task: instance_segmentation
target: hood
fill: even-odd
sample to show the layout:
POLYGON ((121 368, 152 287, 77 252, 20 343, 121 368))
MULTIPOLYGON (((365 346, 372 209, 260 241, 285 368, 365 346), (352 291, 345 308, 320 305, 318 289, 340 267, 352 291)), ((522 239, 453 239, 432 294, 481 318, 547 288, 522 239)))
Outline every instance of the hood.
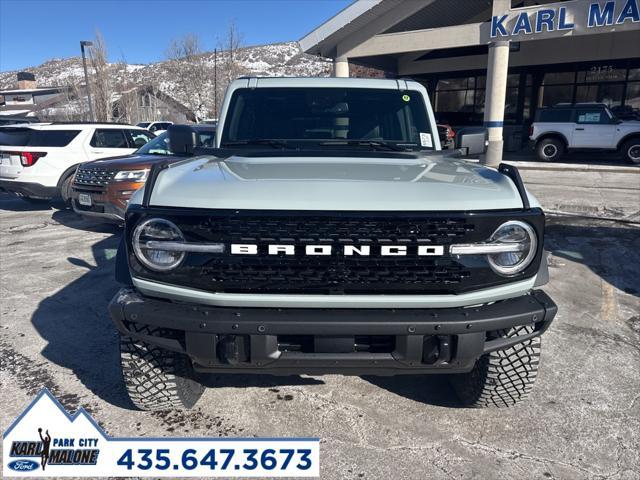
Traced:
POLYGON ((428 156, 391 158, 380 155, 360 158, 348 157, 254 157, 232 156, 223 160, 212 157, 198 157, 190 161, 175 165, 161 172, 157 179, 150 201, 151 205, 191 208, 255 210, 392 211, 432 211, 522 209, 522 201, 516 188, 510 179, 493 169, 438 154, 428 156))
POLYGON ((183 160, 184 157, 168 155, 131 154, 133 155, 110 157, 89 162, 85 165, 98 167, 107 170, 125 170, 145 167, 157 162, 175 159, 175 161, 183 160))

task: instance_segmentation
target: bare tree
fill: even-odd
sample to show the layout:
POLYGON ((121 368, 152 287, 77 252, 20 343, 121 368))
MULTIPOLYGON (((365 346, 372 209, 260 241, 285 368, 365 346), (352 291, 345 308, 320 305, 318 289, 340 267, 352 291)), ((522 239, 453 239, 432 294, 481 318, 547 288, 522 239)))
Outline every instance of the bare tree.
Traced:
MULTIPOLYGON (((243 35, 239 30, 236 23, 232 20, 228 25, 226 32, 224 37, 217 40, 219 55, 217 72, 217 76, 215 84, 217 89, 217 97, 219 105, 223 99, 223 94, 229 84, 235 79, 245 74, 246 70, 241 65, 239 56, 243 43, 243 35)), ((220 105, 214 110, 219 111, 220 105)))
POLYGON ((106 44, 101 33, 97 31, 93 46, 90 50, 90 61, 94 71, 93 75, 90 78, 91 87, 93 95, 94 110, 97 121, 110 121, 112 118, 112 109, 113 83, 111 73, 111 67, 108 61, 106 44))
POLYGON ((139 87, 131 80, 126 61, 123 56, 120 62, 113 64, 111 68, 111 73, 113 80, 112 106, 111 108, 113 121, 134 124, 147 119, 145 118, 139 118, 145 114, 140 111, 137 91, 139 87))
POLYGON ((231 21, 228 26, 225 37, 223 40, 222 50, 224 50, 224 71, 226 78, 226 83, 229 83, 242 74, 240 65, 238 60, 238 52, 242 46, 243 38, 236 25, 235 21, 231 21))
POLYGON ((212 82, 212 69, 207 63, 206 58, 202 51, 199 38, 193 33, 172 41, 166 53, 168 61, 167 67, 171 77, 176 81, 186 104, 195 114, 198 121, 205 118, 212 106, 211 96, 209 87, 212 82))

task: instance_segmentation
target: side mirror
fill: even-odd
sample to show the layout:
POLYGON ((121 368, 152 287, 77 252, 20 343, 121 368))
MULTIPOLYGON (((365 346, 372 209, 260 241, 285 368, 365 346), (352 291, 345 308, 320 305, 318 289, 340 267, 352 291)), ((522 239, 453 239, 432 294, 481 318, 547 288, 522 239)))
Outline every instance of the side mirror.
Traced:
POLYGON ((186 125, 172 125, 168 127, 168 132, 169 144, 171 152, 175 154, 189 155, 193 154, 194 149, 196 146, 196 132, 190 127, 186 125))
POLYGON ((459 149, 463 150, 463 156, 469 156, 482 155, 487 152, 488 138, 487 130, 482 127, 469 127, 459 130, 456 134, 456 149, 459 149))

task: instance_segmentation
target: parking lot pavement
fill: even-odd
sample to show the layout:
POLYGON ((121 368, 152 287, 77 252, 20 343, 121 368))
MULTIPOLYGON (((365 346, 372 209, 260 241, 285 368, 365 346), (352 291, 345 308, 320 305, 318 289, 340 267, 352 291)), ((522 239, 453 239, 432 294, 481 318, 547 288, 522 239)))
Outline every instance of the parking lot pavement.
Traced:
POLYGON ((5 429, 45 385, 71 412, 84 405, 109 434, 117 436, 317 436, 321 438, 321 477, 329 479, 522 478, 558 479, 585 478, 640 479, 640 232, 636 225, 558 217, 549 218, 546 248, 550 251, 551 282, 545 289, 559 305, 559 315, 543 339, 542 365, 535 390, 527 402, 508 410, 477 410, 456 408, 455 398, 444 377, 316 377, 223 376, 207 379, 211 387, 192 412, 147 413, 134 410, 125 394, 119 373, 117 337, 105 307, 118 288, 114 280, 114 258, 120 233, 117 227, 98 227, 69 212, 40 207, 0 194, 0 323, 1 393, 0 425, 5 429))
POLYGON ((535 195, 547 211, 559 211, 608 218, 618 218, 640 222, 640 168, 634 167, 625 167, 624 171, 595 170, 591 171, 568 170, 547 170, 549 164, 543 164, 537 169, 533 168, 519 169, 527 188, 535 195))

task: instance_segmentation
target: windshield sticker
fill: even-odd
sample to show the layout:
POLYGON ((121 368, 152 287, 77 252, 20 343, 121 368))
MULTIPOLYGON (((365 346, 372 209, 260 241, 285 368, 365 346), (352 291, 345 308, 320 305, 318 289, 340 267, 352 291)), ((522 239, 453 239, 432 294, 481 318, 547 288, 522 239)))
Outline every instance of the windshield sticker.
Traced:
POLYGON ((410 96, 406 94, 405 93, 402 97, 403 101, 408 102, 410 101, 410 96))
POLYGON ((430 133, 428 133, 420 132, 420 142, 422 147, 433 147, 432 138, 430 133))

